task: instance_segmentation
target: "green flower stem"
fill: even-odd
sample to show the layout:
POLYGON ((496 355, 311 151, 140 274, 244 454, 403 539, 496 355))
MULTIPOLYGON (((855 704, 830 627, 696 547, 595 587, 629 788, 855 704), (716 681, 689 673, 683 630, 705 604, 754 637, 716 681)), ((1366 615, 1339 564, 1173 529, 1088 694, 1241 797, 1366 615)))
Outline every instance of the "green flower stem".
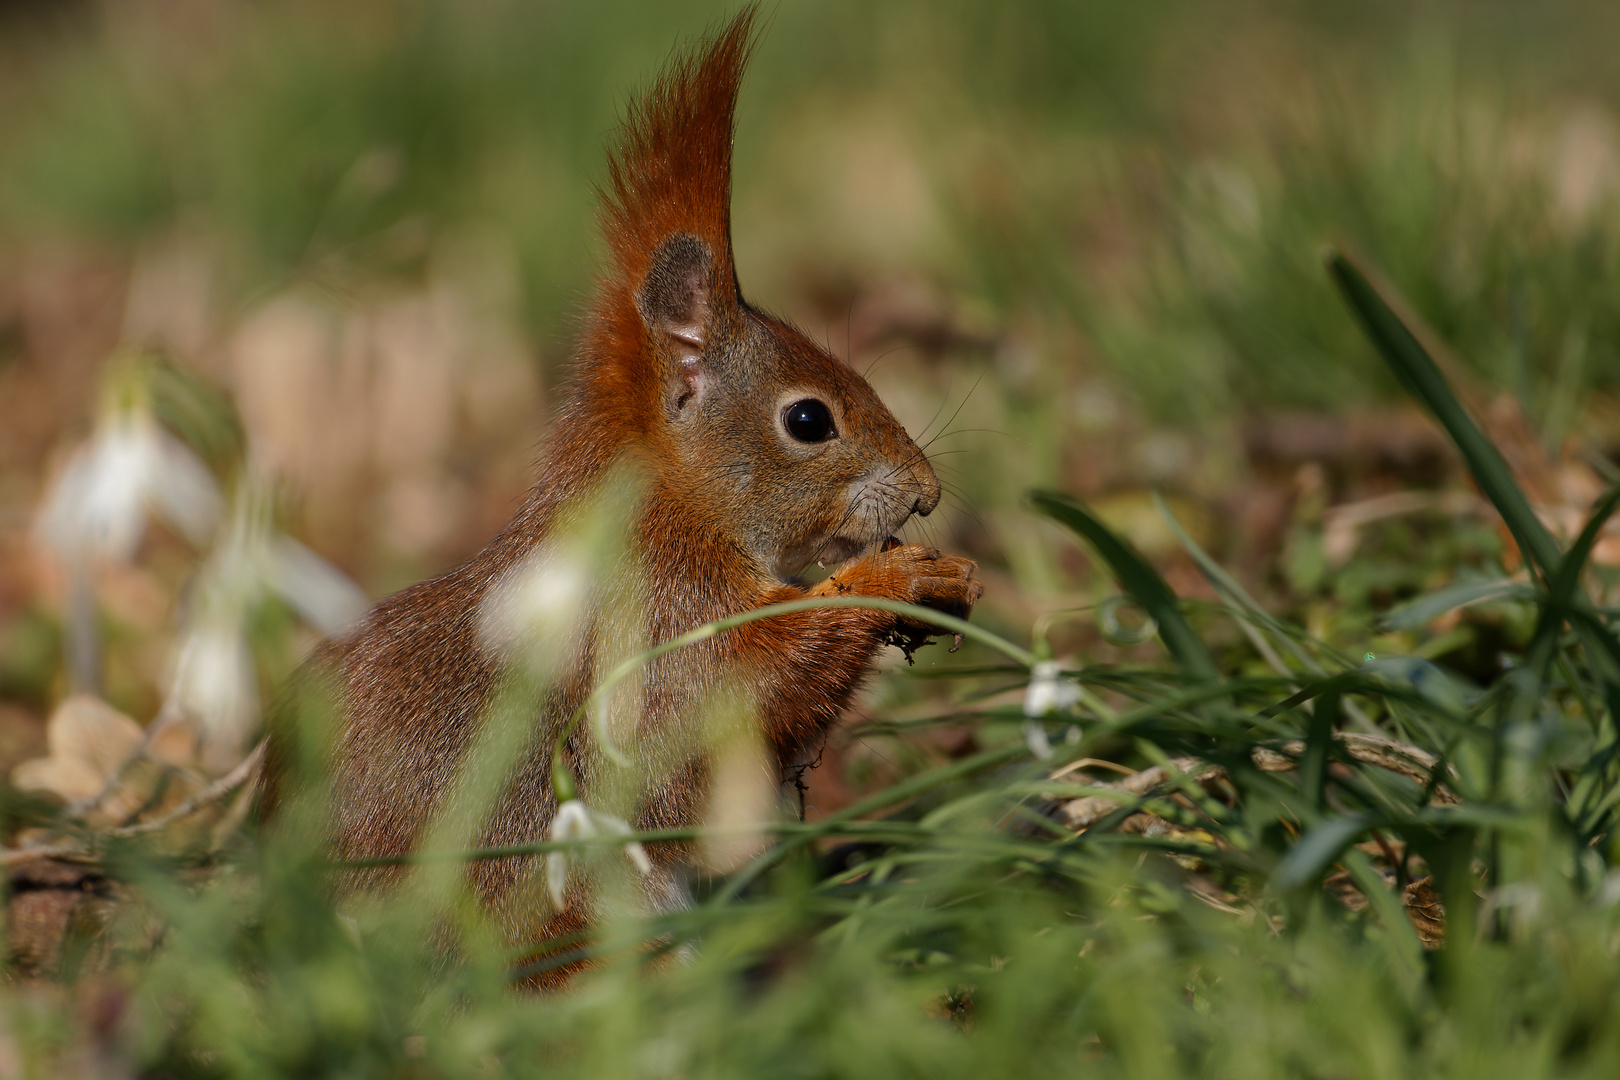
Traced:
MULTIPOLYGON (((560 769, 562 750, 583 717, 594 714, 602 700, 620 682, 657 658, 675 650, 704 641, 730 629, 765 619, 821 608, 862 608, 892 612, 961 636, 996 650, 1027 669, 1036 663, 1036 655, 1000 636, 962 619, 925 607, 887 599, 858 597, 812 597, 761 607, 707 623, 625 660, 615 667, 579 708, 559 736, 553 755, 553 775, 560 769)), ((602 725, 598 724, 595 734, 604 752, 619 765, 628 766, 631 762, 615 748, 602 725)))
POLYGON ((858 821, 855 817, 912 797, 942 783, 1018 757, 1027 752, 1021 740, 997 750, 982 753, 935 772, 926 773, 874 795, 816 823, 772 822, 728 831, 699 826, 481 848, 408 854, 335 861, 329 864, 332 869, 355 869, 458 861, 469 862, 501 858, 529 856, 597 847, 618 847, 633 840, 642 843, 685 842, 732 832, 763 832, 800 842, 831 835, 902 837, 925 834, 932 831, 910 823, 858 821))

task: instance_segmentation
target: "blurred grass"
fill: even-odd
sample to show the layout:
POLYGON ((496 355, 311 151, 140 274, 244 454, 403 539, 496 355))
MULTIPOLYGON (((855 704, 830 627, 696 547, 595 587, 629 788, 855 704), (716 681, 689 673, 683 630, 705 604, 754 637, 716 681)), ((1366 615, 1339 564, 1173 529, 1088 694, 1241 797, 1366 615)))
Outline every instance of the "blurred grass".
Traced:
MULTIPOLYGON (((1620 17, 1608 4, 933 3, 836 1, 774 8, 740 107, 734 231, 744 288, 859 364, 936 458, 956 502, 926 536, 979 559, 990 588, 977 620, 1014 640, 1053 648, 1091 695, 1076 713, 1043 721, 1059 756, 1043 767, 1023 755, 1022 673, 969 646, 954 665, 921 653, 916 676, 885 675, 812 781, 811 817, 737 898, 712 881, 689 912, 608 920, 575 992, 536 999, 509 991, 514 963, 466 904, 446 915, 472 942, 453 960, 432 948, 420 910, 332 911, 307 836, 240 837, 202 869, 132 844, 107 851, 108 883, 124 903, 108 958, 75 944, 56 972, 0 991, 0 1075, 626 1075, 1611 1076, 1617 1060, 1615 673, 1602 643, 1620 561, 1597 532, 1575 606, 1538 594, 1451 444, 1403 411, 1402 393, 1321 269, 1326 244, 1351 244, 1423 315, 1418 333, 1505 462, 1485 492, 1523 491, 1515 532, 1567 550, 1613 471, 1620 362, 1620 82, 1610 56, 1620 17), (1190 757, 1222 768, 1224 781, 1167 780, 1078 832, 1053 807, 1103 790, 1108 770, 1049 780, 1052 768, 1085 755, 1139 771, 1190 757), (1360 762, 1333 733, 1375 730, 1435 755, 1427 783, 1360 762), (1118 632, 1109 569, 1128 556, 1136 598, 1191 666, 1118 632), (1097 537, 1121 537, 1102 560, 1020 503, 1029 488, 1063 491, 1097 537), (1425 874, 1445 904, 1445 945, 1425 950, 1402 897, 1425 874), (837 812, 902 782, 923 793, 862 823, 837 812), (1161 489, 1208 561, 1164 524, 1148 490, 1161 489), (1292 772, 1260 769, 1257 747, 1296 758, 1292 772), (1447 611, 1450 585, 1485 598, 1447 611)), ((253 452, 287 465, 280 518, 378 593, 444 567, 493 535, 528 478, 521 465, 563 365, 596 254, 589 189, 627 93, 728 5, 377 2, 0 6, 0 722, 42 753, 41 719, 63 695, 60 583, 25 535, 48 475, 89 426, 105 361, 136 345, 167 357, 162 419, 228 483, 253 452), (394 417, 376 433, 324 444, 304 474, 274 394, 319 396, 274 365, 360 373, 336 415, 394 417), (399 388, 458 401, 448 419, 399 388), (299 352, 252 351, 301 336, 327 343, 299 352)), ((135 561, 100 581, 109 698, 146 722, 162 699, 169 634, 200 553, 158 528, 135 561)), ((264 687, 277 684, 311 637, 273 603, 249 630, 264 687)), ((38 826, 45 808, 5 788, 5 827, 38 826)))
MULTIPOLYGON (((751 274, 787 293, 794 270, 850 276, 919 271, 1000 326, 1035 317, 1086 335, 1152 413, 1183 421, 1245 405, 1337 406, 1380 388, 1359 371, 1365 353, 1333 317, 1332 298, 1308 270, 1325 235, 1350 235, 1401 283, 1459 351, 1513 389, 1553 388, 1571 349, 1589 353, 1577 384, 1611 383, 1615 314, 1601 282, 1615 260, 1610 102, 1590 63, 1550 71, 1503 36, 1524 31, 1510 6, 1487 7, 1463 36, 1442 5, 1398 20, 1379 8, 1312 19, 1281 5, 1235 5, 1217 16, 1186 4, 1148 13, 1126 5, 833 5, 780 8, 743 101, 737 233, 751 274), (860 160, 873 140, 893 138, 892 160, 860 160), (1118 310, 1121 289, 1151 336, 1118 310), (850 235, 891 210, 879 236, 850 235)), ((357 5, 341 16, 296 4, 234 10, 196 4, 162 17, 107 8, 55 50, 14 103, 5 148, 6 230, 14 239, 66 229, 140 240, 198 218, 227 234, 241 297, 298 273, 334 279, 417 271, 434 238, 472 227, 496 231, 519 252, 530 325, 558 337, 582 294, 592 237, 589 188, 621 102, 678 38, 724 13, 714 4, 556 6, 486 2, 449 9, 430 3, 357 5)), ((1572 50, 1598 9, 1561 4, 1572 50)))

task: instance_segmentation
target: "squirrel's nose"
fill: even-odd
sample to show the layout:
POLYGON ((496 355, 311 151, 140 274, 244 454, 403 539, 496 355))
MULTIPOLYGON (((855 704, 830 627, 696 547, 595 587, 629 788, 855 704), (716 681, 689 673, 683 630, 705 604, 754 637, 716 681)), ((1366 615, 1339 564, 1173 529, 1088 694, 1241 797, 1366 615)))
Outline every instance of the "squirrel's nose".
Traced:
POLYGON ((930 464, 923 458, 913 469, 913 478, 919 494, 914 503, 913 513, 926 518, 938 505, 941 497, 941 486, 930 464))

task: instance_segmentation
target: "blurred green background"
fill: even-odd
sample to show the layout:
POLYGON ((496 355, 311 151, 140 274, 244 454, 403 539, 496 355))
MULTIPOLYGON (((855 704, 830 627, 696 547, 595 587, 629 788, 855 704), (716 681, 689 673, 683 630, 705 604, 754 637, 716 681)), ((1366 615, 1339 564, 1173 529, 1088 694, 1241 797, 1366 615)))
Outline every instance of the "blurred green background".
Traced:
MULTIPOLYGON (((1448 441, 1409 403, 1345 310, 1321 266, 1328 243, 1356 249, 1404 295, 1550 527, 1567 543, 1620 458, 1620 7, 1600 1, 1421 3, 783 0, 770 8, 738 113, 733 227, 743 291, 855 364, 930 452, 948 489, 946 509, 910 533, 978 558, 988 591, 976 619, 1021 641, 1042 615, 1093 604, 1115 587, 1072 537, 1026 511, 1022 493, 1039 485, 1081 495, 1195 601, 1216 596, 1150 503, 1161 491, 1194 537, 1271 609, 1349 655, 1415 654, 1489 688, 1530 638, 1535 611, 1506 599, 1433 620, 1378 620, 1412 597, 1517 564, 1448 441)), ((0 2, 0 769, 45 752, 45 718, 69 690, 62 646, 68 585, 30 532, 48 484, 95 426, 108 386, 137 353, 174 376, 158 414, 230 486, 245 468, 275 481, 277 521, 378 596, 455 564, 493 537, 522 498, 601 254, 591 196, 624 104, 672 51, 729 16, 731 5, 691 2, 115 2, 0 2)), ((1385 1006, 1383 983, 1350 984, 1366 957, 1323 930, 1280 945, 1244 922, 1245 969, 1194 916, 1178 953, 1128 920, 1157 918, 1177 902, 1151 883, 1137 907, 1056 934, 1089 962, 986 1007, 976 1022, 1030 1051, 1019 993, 1062 1030, 1070 999, 1103 1000, 1104 1015, 1198 1007, 1218 980, 1254 987, 1254 1029, 1335 1021, 1313 1005, 1349 985, 1343 1047, 1376 1030, 1366 1052, 1275 1075, 1373 1075, 1440 1006, 1385 1006)), ((172 1076, 237 1071, 295 1027, 286 1066, 388 1042, 354 1069, 399 1068, 421 993, 480 1000, 488 1026, 538 1024, 535 1045, 569 1032, 478 988, 434 989, 419 968, 373 999, 390 970, 330 959, 342 929, 323 923, 274 962, 360 981, 344 1012, 272 986, 251 1010, 214 1016, 244 1059, 192 1058, 172 1076)), ((107 699, 143 724, 158 712, 198 551, 155 525, 133 561, 102 567, 96 582, 107 699)), ((787 1048, 843 1029, 796 1011, 859 982, 881 1019, 884 978, 934 963, 902 895, 872 952, 817 952, 802 999, 780 994, 752 1022, 787 1048)), ((971 734, 835 741, 811 797, 824 814, 915 769, 975 750, 971 734)), ((884 1057, 966 1067, 920 1012, 939 995, 894 977, 904 1047, 886 1047, 872 1021, 805 1075, 883 1074, 884 1057)), ((147 881, 170 919, 204 927, 156 968, 160 998, 194 968, 230 982, 229 907, 254 887, 235 881, 201 900, 147 881)), ((1057 901, 1022 882, 965 932, 1005 958, 1057 901)), ((619 990, 661 1016, 689 1004, 694 1032, 726 1013, 705 969, 681 969, 670 987, 619 990)), ((1158 658, 1086 617, 1051 624, 1055 651, 1087 665, 1158 658)), ((1457 983, 1508 971, 1553 1003, 1574 984, 1543 971, 1545 940, 1527 930, 1457 983)), ((1459 1018, 1411 1059, 1460 1066, 1469 1032, 1504 1030, 1500 1001, 1452 1003, 1459 1018)), ((275 686, 315 638, 272 610, 255 630, 263 686, 275 686)), ((940 684, 880 680, 861 711, 900 728, 941 701, 940 684)), ((1118 1022, 1106 1039, 1136 1075, 1177 1074, 1157 1028, 1118 1022)), ((1228 674, 1269 671, 1232 626, 1206 627, 1228 674)), ((608 1048, 635 1019, 578 999, 568 1009, 608 1048)), ((1604 602, 1613 603, 1620 539, 1605 537, 1591 559, 1604 602)), ((485 1053, 471 1024, 443 1051, 446 1075, 485 1053)), ((81 1001, 38 1028, 66 1041, 96 1006, 81 1001)), ((269 902, 314 905, 306 882, 275 879, 269 902)), ((654 1050, 599 1075, 661 1075, 654 1050)), ((740 1074, 794 1057, 781 1047, 734 1066, 740 1074)), ((1577 928, 1589 951, 1611 930, 1595 915, 1577 928)), ((1113 865, 1088 871, 1103 894, 1125 879, 1113 865)), ((977 864, 964 864, 951 887, 975 896, 977 864)), ((1209 1066, 1245 1075, 1239 1051, 1209 1066)))

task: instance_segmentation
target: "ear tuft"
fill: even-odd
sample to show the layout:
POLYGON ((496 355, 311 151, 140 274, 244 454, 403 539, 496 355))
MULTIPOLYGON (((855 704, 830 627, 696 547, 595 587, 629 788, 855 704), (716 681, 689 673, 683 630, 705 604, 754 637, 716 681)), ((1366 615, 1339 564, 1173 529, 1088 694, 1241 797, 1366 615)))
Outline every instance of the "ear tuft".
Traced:
POLYGON ((734 113, 739 85, 752 45, 757 6, 751 3, 709 37, 674 55, 660 76, 631 103, 609 154, 606 180, 599 190, 599 216, 611 260, 597 290, 591 335, 581 352, 597 362, 590 368, 592 384, 629 425, 642 426, 661 415, 673 420, 702 398, 722 373, 713 366, 724 358, 717 339, 737 328, 743 308, 737 285, 730 238, 730 186, 734 113))
POLYGON ((708 40, 675 56, 659 79, 632 103, 617 135, 617 149, 609 155, 607 183, 601 191, 600 216, 620 280, 637 290, 668 241, 684 233, 708 245, 714 303, 735 303, 734 286, 729 212, 734 111, 742 74, 752 46, 757 6, 749 4, 708 40))

